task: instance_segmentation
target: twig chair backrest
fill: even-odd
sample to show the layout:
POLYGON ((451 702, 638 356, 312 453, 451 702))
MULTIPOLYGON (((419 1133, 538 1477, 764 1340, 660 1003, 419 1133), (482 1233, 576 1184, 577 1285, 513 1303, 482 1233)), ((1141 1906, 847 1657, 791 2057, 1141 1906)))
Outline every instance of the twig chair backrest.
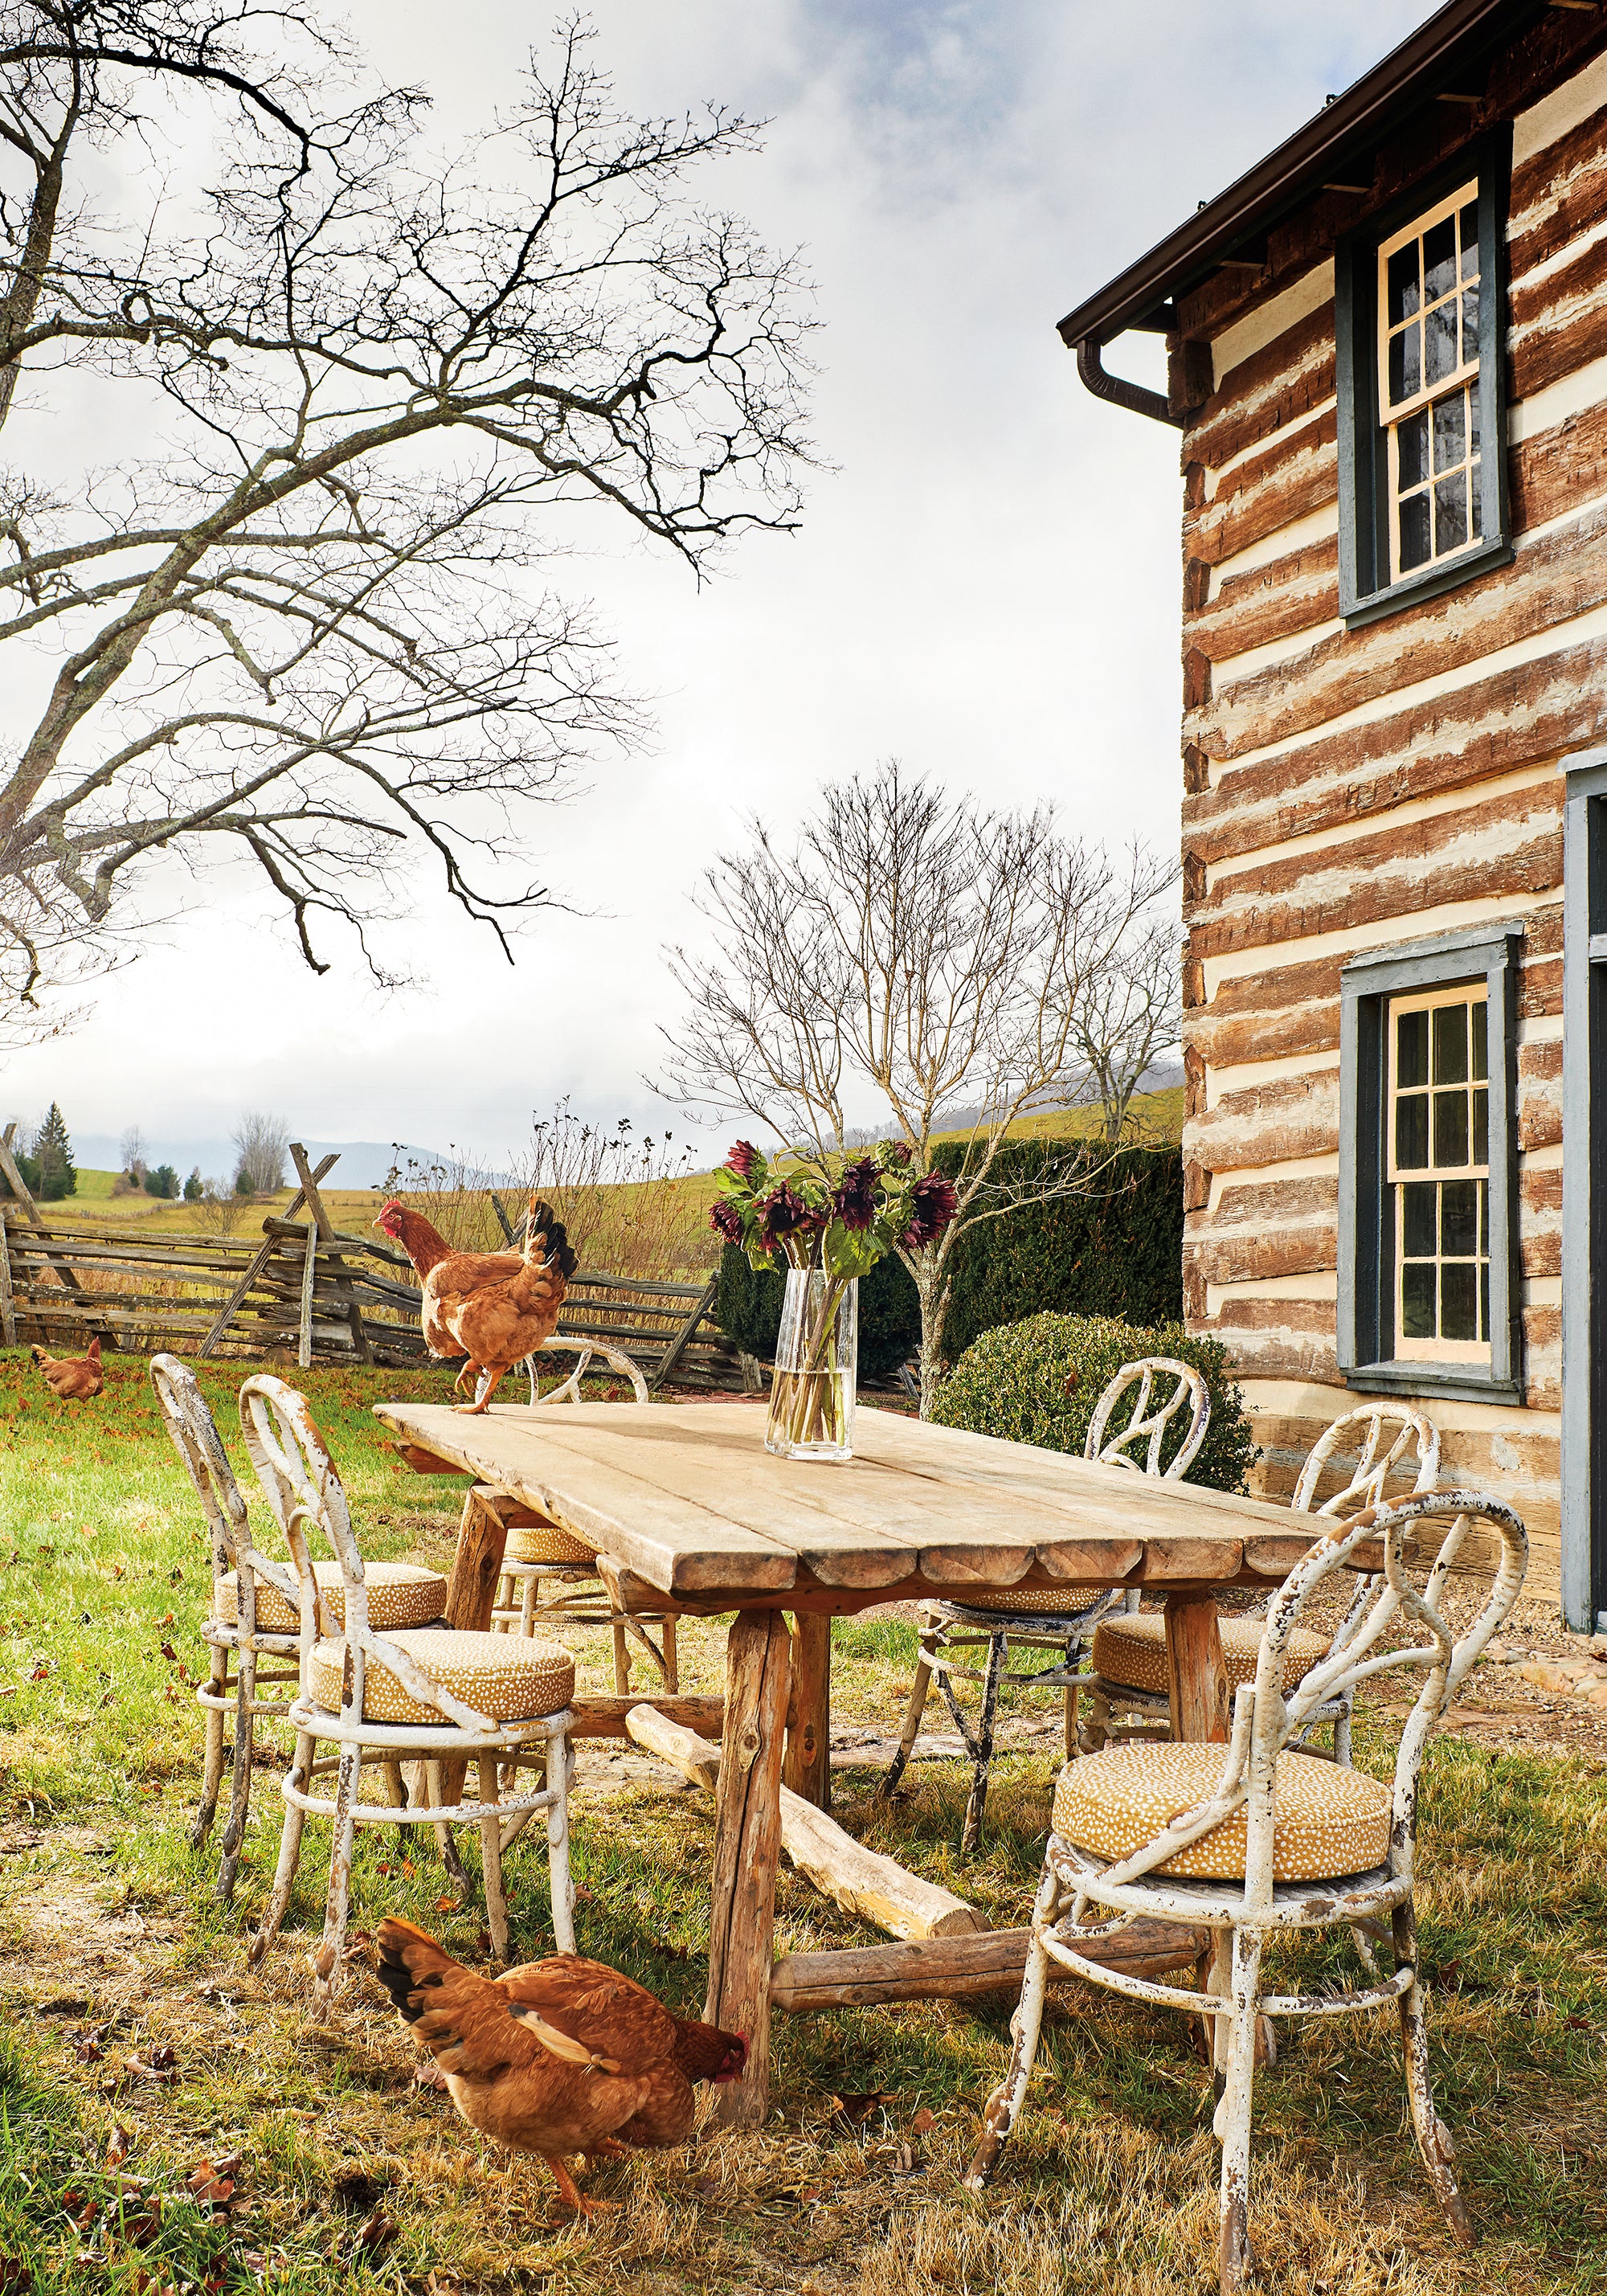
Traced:
POLYGON ((413 1699, 441 1714, 441 1726, 494 1732, 497 1726, 440 1684, 434 1683, 405 1649, 370 1628, 363 1561, 351 1525, 348 1505, 337 1471, 305 1397, 273 1374, 249 1378, 239 1393, 242 1430, 254 1470, 286 1538, 299 1578, 299 1646, 303 1698, 312 1695, 311 1658, 324 1620, 307 1537, 309 1527, 320 1533, 340 1567, 343 1586, 343 1619, 337 1631, 349 1654, 343 1710, 362 1717, 366 1662, 373 1658, 396 1677, 413 1699))
POLYGON ((242 1636, 255 1636, 256 1588, 258 1578, 266 1578, 294 1611, 299 1608, 299 1588, 283 1560, 264 1555, 252 1545, 247 1504, 234 1476, 212 1414, 192 1370, 174 1355, 160 1352, 151 1359, 150 1375, 167 1429, 197 1492, 209 1525, 216 1611, 217 1586, 233 1572, 237 1585, 237 1622, 242 1636))
POLYGON ((1435 1490, 1364 1511, 1313 1544, 1270 1601, 1254 1682, 1235 1691, 1232 1734, 1220 1778, 1209 1800, 1178 1814, 1153 1841, 1103 1872, 1102 1884, 1119 1889, 1170 1859, 1246 1805, 1246 1919, 1272 1909, 1275 1758, 1307 1729, 1317 1708, 1386 1670, 1420 1667, 1424 1682, 1402 1732, 1395 1768, 1390 1863, 1391 1874, 1411 1877, 1414 1849, 1417 1781, 1424 1744, 1458 1686, 1509 1614, 1521 1590, 1527 1562, 1527 1538, 1521 1518, 1500 1500, 1476 1493, 1435 1490), (1283 1689, 1289 1636, 1316 1590, 1373 1546, 1382 1549, 1371 1599, 1348 1620, 1333 1648, 1286 1694, 1283 1689), (1439 1610, 1448 1576, 1476 1524, 1493 1533, 1499 1550, 1488 1598, 1468 1632, 1456 1637, 1439 1610), (1447 1526, 1427 1573, 1406 1557, 1406 1535, 1438 1522, 1447 1526))
POLYGON ((1424 1416, 1403 1405, 1373 1401, 1337 1418, 1316 1440, 1304 1462, 1290 1505, 1296 1510, 1310 1510, 1325 1466, 1337 1452, 1347 1453, 1355 1446, 1357 1459, 1349 1481, 1314 1511, 1324 1516, 1343 1516, 1385 1503, 1390 1474, 1414 1447, 1417 1464, 1414 1492, 1432 1491, 1439 1480, 1440 1439, 1437 1427, 1424 1416))
POLYGON ((1087 1431, 1083 1457, 1089 1462, 1118 1465, 1168 1480, 1180 1480, 1198 1453, 1209 1425, 1210 1408, 1209 1391, 1202 1377, 1193 1367, 1173 1358, 1149 1357, 1122 1365, 1101 1395, 1087 1431), (1174 1457, 1162 1468, 1160 1463, 1163 1441, 1169 1423, 1186 1402, 1191 1407, 1190 1424, 1174 1457), (1136 1382, 1139 1390, 1130 1419, 1121 1431, 1106 1440, 1106 1429, 1115 1406, 1136 1382), (1147 1438, 1147 1452, 1143 1464, 1129 1453, 1129 1447, 1147 1438), (1150 1401, 1160 1374, 1159 1398, 1152 1410, 1150 1401))

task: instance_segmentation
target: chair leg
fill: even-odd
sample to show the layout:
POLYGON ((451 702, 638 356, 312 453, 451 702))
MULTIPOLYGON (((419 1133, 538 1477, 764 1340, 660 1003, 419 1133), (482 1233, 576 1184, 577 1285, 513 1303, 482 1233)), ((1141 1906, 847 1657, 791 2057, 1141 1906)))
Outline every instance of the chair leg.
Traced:
POLYGON ((1246 2285, 1250 2261, 1248 2232, 1253 2086, 1258 2039, 1259 1972, 1263 1941, 1259 1931, 1246 1930, 1233 1933, 1231 2013, 1216 2022, 1227 2025, 1224 2087, 1215 2117, 1216 2132, 1222 2145, 1218 2265, 1222 2296, 1238 2296, 1246 2285))
POLYGON ((1333 1759, 1338 1767, 1353 1767, 1351 1747, 1351 1728, 1354 1692, 1350 1690, 1344 1693, 1341 1712, 1335 1718, 1333 1728, 1333 1759))
MULTIPOLYGON (((222 1707, 206 1707, 206 1727, 202 1779, 199 1802, 188 1834, 191 1848, 200 1849, 213 1825, 221 1787, 225 1714, 222 1707)), ((208 1693, 222 1698, 227 1695, 227 1650, 215 1645, 211 1647, 208 1693)))
POLYGON ((918 1737, 920 1726, 933 1674, 933 1653, 923 1639, 915 1677, 907 1708, 898 1749, 876 1789, 877 1799, 890 1798, 898 1786, 918 1737))
MULTIPOLYGON (((410 1798, 400 1762, 395 1759, 386 1759, 381 1767, 394 1808, 405 1813, 410 1807, 410 1798)), ((397 1832, 399 1845, 406 1855, 408 1846, 409 1827, 398 1819, 397 1832)))
POLYGON ((1032 2074, 1040 2033, 1046 1989, 1049 1956, 1042 1943, 1042 1933, 1054 1922, 1060 1896, 1058 1878, 1050 1866, 1045 1864, 1034 1906, 1029 1943, 1021 1996, 1012 2019, 1013 2054, 1005 2078, 990 2096, 984 2110, 982 2134, 963 2180, 966 2190, 980 2194, 992 2178, 1003 2150, 1023 2106, 1032 2074))
POLYGON ((625 1626, 622 1620, 615 1620, 612 1628, 615 1685, 616 1694, 627 1695, 630 1688, 630 1651, 625 1626))
POLYGON ((541 1583, 537 1574, 527 1573, 521 1583, 520 1633, 527 1638, 535 1634, 535 1612, 541 1583))
POLYGON ((963 1826, 960 1846, 962 1856, 974 1851, 980 1842, 992 1757, 999 1685, 1008 1647, 1007 1636, 1000 1634, 990 1636, 980 1717, 973 1759, 973 1780, 963 1826))
POLYGON ((673 1696, 678 1694, 678 1665, 676 1618, 672 1615, 665 1617, 661 1623, 661 1643, 666 1694, 673 1696))
POLYGON ((248 1813, 254 1752, 254 1704, 257 1684, 256 1652, 244 1647, 238 1652, 235 1692, 235 1734, 230 1812, 221 1840, 221 1863, 214 1893, 219 1905, 230 1904, 234 1893, 248 1813))
POLYGON ((482 1815, 479 1822, 481 1840, 483 1886, 488 1928, 496 1957, 505 1964, 508 1959, 509 1936, 506 1898, 503 1882, 501 1855, 501 1822, 498 1811, 497 1763, 494 1755, 479 1756, 477 1765, 482 1815))
POLYGON ((547 1814, 549 1882, 554 1942, 560 1953, 573 1953, 576 1946, 573 1915, 574 1892, 570 1864, 568 1797, 572 1759, 567 1736, 549 1741, 545 1780, 548 1789, 558 1789, 547 1814))
MULTIPOLYGON (((1455 2174, 1455 2146, 1451 2133, 1436 2112, 1429 2074, 1426 2013, 1421 1981, 1414 1973, 1412 1987, 1398 1999, 1405 2067, 1411 2113, 1419 2148, 1439 2204, 1454 2235, 1465 2246, 1474 2246, 1477 2238, 1455 2174)), ((1397 1963, 1409 1962, 1415 1972, 1418 1959, 1414 1910, 1410 1903, 1396 1910, 1392 1920, 1397 1963)))
MULTIPOLYGON (((283 1921, 297 1870, 306 1812, 286 1800, 274 1886, 263 1918, 247 1950, 248 1965, 258 1964, 277 1935, 283 1921)), ((316 1742, 307 1734, 299 1733, 286 1784, 303 1792, 309 1790, 316 1742)))
POLYGON ((356 1830, 354 1809, 359 1797, 361 1779, 361 1751, 357 1745, 341 1748, 332 1827, 332 1852, 323 1938, 313 1958, 315 2012, 326 2008, 338 1988, 350 1891, 350 1870, 356 1830))
POLYGON ((1084 1753, 1094 1753, 1103 1750, 1111 1736, 1111 1708, 1108 1695, 1102 1685, 1090 1688, 1086 1719, 1079 1727, 1078 1738, 1078 1751, 1084 1753))

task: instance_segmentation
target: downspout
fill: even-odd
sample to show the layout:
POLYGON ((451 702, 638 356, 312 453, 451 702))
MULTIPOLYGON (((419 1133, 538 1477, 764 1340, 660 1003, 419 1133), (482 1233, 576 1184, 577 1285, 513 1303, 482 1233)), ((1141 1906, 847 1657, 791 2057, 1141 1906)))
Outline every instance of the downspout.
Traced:
POLYGON ((1102 344, 1096 336, 1081 338, 1077 347, 1077 365, 1080 380, 1092 395, 1122 408, 1179 428, 1185 420, 1182 413, 1173 414, 1167 396, 1136 382, 1109 374, 1102 365, 1102 344))

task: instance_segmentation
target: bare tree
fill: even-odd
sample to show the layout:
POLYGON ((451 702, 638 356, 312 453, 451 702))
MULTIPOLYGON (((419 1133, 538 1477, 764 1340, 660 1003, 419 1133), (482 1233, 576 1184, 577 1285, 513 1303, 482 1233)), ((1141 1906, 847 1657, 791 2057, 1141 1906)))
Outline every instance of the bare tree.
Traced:
POLYGON ((121 1172, 142 1186, 148 1167, 148 1149, 142 1128, 136 1122, 126 1128, 121 1138, 119 1150, 121 1172))
POLYGON ((939 1135, 958 1129, 957 1216, 938 1242, 900 1253, 916 1284, 922 1316, 922 1412, 929 1413, 937 1390, 955 1242, 968 1229, 1025 1202, 1092 1188, 1127 1125, 1132 1096, 1156 1049, 1177 1036, 1177 928, 1161 899, 1177 878, 1173 865, 1135 846, 1120 862, 1060 834, 1051 809, 1005 816, 946 796, 891 762, 873 775, 828 785, 792 850, 783 852, 757 822, 747 850, 722 857, 703 880, 698 905, 712 928, 712 954, 670 953, 671 967, 688 1000, 684 1020, 663 1032, 671 1053, 660 1092, 707 1114, 751 1115, 785 1142, 824 1152, 848 1144, 847 1104, 871 1087, 918 1159, 928 1163, 939 1135), (996 1168, 1006 1135, 1024 1116, 1093 1098, 1103 1103, 1102 1144, 1066 1156, 1030 1179, 1002 1180, 996 1168))
POLYGON ((274 1194, 285 1185, 285 1165, 290 1143, 288 1124, 282 1118, 259 1111, 248 1111, 242 1114, 230 1136, 237 1154, 236 1174, 249 1182, 254 1194, 274 1194))
POLYGON ((325 971, 315 926, 348 927, 377 975, 387 976, 369 929, 396 906, 401 865, 425 857, 449 895, 498 937, 546 896, 529 873, 521 815, 600 747, 630 743, 641 726, 586 609, 531 578, 596 512, 678 554, 695 575, 739 529, 794 523, 804 329, 791 262, 767 254, 740 219, 692 203, 684 179, 697 165, 753 146, 750 124, 717 107, 701 119, 638 120, 618 107, 571 22, 480 142, 451 157, 422 146, 420 93, 369 86, 354 54, 306 8, 233 0, 0 0, 0 424, 73 368, 78 402, 91 391, 106 463, 65 488, 15 466, 0 472, 0 634, 47 662, 0 775, 0 996, 23 1017, 45 984, 94 970, 128 927, 155 857, 243 856, 291 920, 307 964, 325 971), (102 217, 102 185, 115 168, 152 186, 148 212, 102 217), (183 156, 210 128, 216 143, 202 170, 183 156))

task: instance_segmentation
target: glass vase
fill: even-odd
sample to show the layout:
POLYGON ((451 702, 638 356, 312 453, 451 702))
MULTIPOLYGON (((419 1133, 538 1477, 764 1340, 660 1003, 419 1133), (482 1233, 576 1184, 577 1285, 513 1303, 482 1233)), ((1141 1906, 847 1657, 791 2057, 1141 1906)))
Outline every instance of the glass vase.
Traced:
POLYGON ((767 1449, 779 1456, 816 1461, 845 1461, 850 1458, 857 1384, 857 1279, 830 1277, 821 1268, 789 1268, 776 1349, 766 1440, 767 1449))

